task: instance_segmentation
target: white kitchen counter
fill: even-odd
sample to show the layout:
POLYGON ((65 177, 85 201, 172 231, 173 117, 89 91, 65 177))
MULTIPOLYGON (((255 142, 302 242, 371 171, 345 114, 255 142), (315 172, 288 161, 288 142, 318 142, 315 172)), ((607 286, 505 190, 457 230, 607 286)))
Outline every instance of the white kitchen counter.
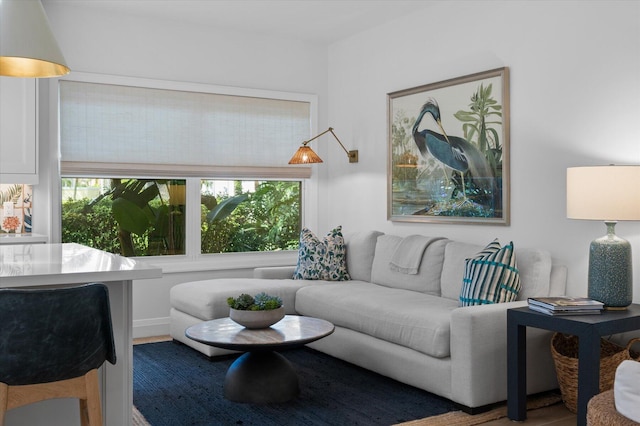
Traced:
MULTIPOLYGON (((121 426, 130 425, 132 421, 133 392, 132 363, 132 280, 162 277, 162 270, 139 261, 97 250, 77 244, 12 244, 0 245, 0 287, 54 286, 95 282, 105 283, 109 291, 117 359, 116 366, 106 363, 101 369, 101 376, 104 425, 121 426)), ((56 426, 80 425, 78 403, 72 399, 57 399, 21 407, 7 412, 5 426, 39 425, 56 426)))
POLYGON ((73 243, 65 244, 36 244, 6 245, 0 246, 0 287, 14 287, 61 284, 130 280, 134 279, 157 278, 162 276, 161 268, 150 266, 141 261, 132 259, 73 243))

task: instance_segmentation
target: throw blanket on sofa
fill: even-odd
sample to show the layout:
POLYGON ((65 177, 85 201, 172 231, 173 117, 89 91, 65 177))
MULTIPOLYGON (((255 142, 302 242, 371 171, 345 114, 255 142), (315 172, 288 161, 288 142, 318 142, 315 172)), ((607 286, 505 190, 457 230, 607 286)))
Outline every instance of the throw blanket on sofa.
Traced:
POLYGON ((443 237, 430 237, 419 235, 410 235, 402 239, 402 240, 396 249, 389 264, 390 269, 397 272, 414 275, 418 273, 420 265, 424 252, 431 243, 445 238, 443 237))

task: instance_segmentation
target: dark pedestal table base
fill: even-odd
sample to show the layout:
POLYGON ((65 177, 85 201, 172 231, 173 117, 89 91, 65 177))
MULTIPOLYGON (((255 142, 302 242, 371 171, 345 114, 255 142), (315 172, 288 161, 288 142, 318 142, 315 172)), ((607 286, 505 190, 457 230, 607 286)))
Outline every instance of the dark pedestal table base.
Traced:
POLYGON ((232 363, 226 375, 224 385, 224 396, 230 401, 252 403, 279 403, 289 401, 299 395, 299 384, 297 375, 291 363, 283 356, 274 351, 298 347, 330 335, 336 329, 330 322, 316 318, 292 315, 286 315, 282 320, 267 328, 261 329, 247 329, 228 318, 221 318, 200 323, 190 327, 185 332, 187 337, 201 343, 226 349, 246 352, 232 363))
POLYGON ((234 361, 227 372, 224 384, 224 396, 229 400, 237 402, 256 403, 279 403, 288 401, 298 396, 299 392, 298 378, 291 363, 283 356, 278 353, 269 351, 258 351, 254 352, 247 352, 234 361))

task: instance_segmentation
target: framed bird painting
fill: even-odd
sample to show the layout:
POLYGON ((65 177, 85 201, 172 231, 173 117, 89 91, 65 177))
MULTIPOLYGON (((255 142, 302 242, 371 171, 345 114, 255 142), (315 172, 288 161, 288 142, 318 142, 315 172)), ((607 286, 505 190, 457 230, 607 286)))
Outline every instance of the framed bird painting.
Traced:
POLYGON ((509 225, 509 69, 505 67, 395 92, 388 94, 388 220, 395 221, 509 225))

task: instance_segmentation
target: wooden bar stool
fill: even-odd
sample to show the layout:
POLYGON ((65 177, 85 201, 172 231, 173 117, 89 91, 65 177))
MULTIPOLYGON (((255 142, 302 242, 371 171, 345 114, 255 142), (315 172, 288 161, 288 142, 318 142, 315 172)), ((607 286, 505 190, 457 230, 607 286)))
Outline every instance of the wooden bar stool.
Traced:
POLYGON ((80 286, 51 289, 0 289, 0 426, 4 425, 5 414, 8 410, 39 401, 56 398, 78 398, 80 402, 80 417, 82 426, 96 426, 103 425, 98 378, 98 369, 106 360, 115 365, 116 358, 108 293, 106 285, 95 283, 80 286))

